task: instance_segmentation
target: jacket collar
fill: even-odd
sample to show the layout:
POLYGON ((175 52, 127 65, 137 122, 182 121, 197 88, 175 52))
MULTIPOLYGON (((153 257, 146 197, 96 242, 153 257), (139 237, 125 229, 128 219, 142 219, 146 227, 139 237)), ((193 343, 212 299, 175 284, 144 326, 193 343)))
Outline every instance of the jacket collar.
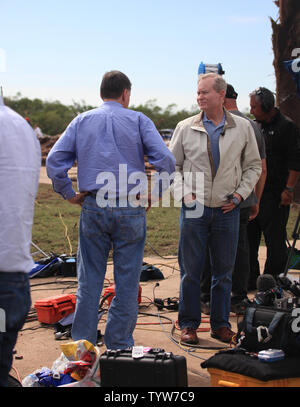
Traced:
POLYGON ((276 106, 274 109, 276 112, 272 118, 271 118, 270 122, 262 122, 261 124, 262 128, 268 128, 266 127, 271 126, 274 125, 279 119, 280 121, 280 119, 282 115, 278 108, 276 106))
MULTIPOLYGON (((191 129, 199 131, 206 132, 206 130, 203 124, 203 111, 200 112, 200 113, 195 116, 193 121, 191 125, 191 129)), ((237 127, 232 114, 224 108, 225 116, 225 123, 224 128, 222 134, 223 135, 225 134, 225 130, 229 128, 232 128, 237 127)))

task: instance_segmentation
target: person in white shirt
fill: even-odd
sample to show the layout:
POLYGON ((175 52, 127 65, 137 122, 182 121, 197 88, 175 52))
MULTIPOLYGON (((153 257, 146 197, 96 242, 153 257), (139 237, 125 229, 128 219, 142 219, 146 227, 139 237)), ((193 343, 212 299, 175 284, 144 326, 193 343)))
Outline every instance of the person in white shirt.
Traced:
POLYGON ((38 125, 35 125, 34 128, 35 133, 38 139, 42 138, 43 136, 43 134, 41 130, 38 125))
POLYGON ((8 384, 9 373, 12 365, 12 353, 17 340, 18 334, 24 323, 31 305, 30 288, 28 274, 35 265, 30 253, 35 198, 37 193, 39 180, 41 161, 41 152, 40 145, 32 128, 20 115, 4 105, 0 95, 0 188, 1 192, 0 209, 1 224, 0 233, 0 386, 5 388, 8 384))

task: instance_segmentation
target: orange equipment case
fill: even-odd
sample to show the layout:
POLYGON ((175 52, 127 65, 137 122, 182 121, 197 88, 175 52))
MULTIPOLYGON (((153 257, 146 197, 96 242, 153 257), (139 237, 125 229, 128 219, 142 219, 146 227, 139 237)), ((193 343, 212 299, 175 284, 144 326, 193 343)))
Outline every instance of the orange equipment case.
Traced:
MULTIPOLYGON (((115 286, 113 283, 112 285, 106 288, 105 288, 104 292, 104 296, 111 294, 107 297, 106 301, 110 307, 111 301, 112 303, 113 298, 115 295, 115 286)), ((137 299, 139 305, 141 302, 141 296, 142 290, 141 286, 139 286, 138 298, 137 299)))
POLYGON ((208 372, 210 373, 212 387, 300 387, 300 378, 285 378, 273 380, 264 381, 260 380, 247 376, 236 373, 214 368, 208 368, 208 372))
POLYGON ((261 361, 254 353, 250 354, 242 349, 232 348, 232 349, 221 351, 216 354, 201 364, 201 368, 207 368, 211 378, 211 387, 300 387, 300 354, 296 356, 287 355, 281 360, 269 362, 261 361))
POLYGON ((39 322, 47 324, 53 324, 57 322, 61 319, 75 311, 76 301, 76 296, 73 294, 62 294, 42 299, 35 302, 34 306, 36 310, 39 322))

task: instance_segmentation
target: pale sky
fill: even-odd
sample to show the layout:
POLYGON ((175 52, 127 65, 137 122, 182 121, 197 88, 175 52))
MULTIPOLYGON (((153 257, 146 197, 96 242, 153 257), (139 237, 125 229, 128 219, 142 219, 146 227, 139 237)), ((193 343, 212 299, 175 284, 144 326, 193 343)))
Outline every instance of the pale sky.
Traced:
POLYGON ((276 20, 278 16, 278 9, 272 0, 217 0, 213 1, 191 0, 140 0, 114 1, 90 0, 83 1, 75 0, 27 0, 0 0, 0 84, 3 88, 4 96, 14 96, 19 92, 25 97, 51 101, 58 100, 65 104, 82 101, 93 106, 100 106, 99 87, 102 76, 106 71, 117 69, 127 74, 132 83, 131 105, 137 105, 152 99, 156 99, 156 104, 164 108, 171 103, 177 104, 177 109, 190 109, 196 102, 196 88, 198 67, 201 62, 212 64, 221 63, 225 72, 224 79, 233 85, 239 94, 238 105, 241 111, 249 107, 249 93, 259 86, 264 86, 275 92, 276 86, 273 62, 271 17, 276 20))

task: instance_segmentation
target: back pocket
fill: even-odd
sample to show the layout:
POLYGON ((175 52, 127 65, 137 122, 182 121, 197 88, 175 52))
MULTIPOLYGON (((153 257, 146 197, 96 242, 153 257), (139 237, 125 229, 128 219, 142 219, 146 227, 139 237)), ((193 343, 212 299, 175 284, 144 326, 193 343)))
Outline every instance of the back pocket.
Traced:
POLYGON ((120 236, 123 241, 129 242, 133 243, 141 240, 144 238, 146 225, 145 222, 145 214, 140 214, 138 215, 124 215, 119 217, 120 223, 120 236))
POLYGON ((104 232, 103 230, 104 228, 104 218, 100 212, 101 211, 90 210, 83 207, 82 209, 81 216, 81 231, 83 235, 89 238, 93 238, 101 236, 104 232))

